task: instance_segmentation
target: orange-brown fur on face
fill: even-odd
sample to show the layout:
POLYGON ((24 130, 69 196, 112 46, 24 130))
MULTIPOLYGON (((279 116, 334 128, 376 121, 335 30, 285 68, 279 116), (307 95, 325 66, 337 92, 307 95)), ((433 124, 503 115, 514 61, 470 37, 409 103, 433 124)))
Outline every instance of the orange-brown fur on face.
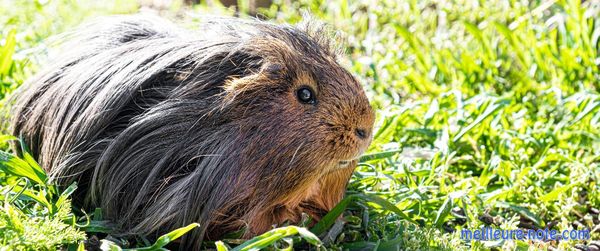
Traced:
POLYGON ((364 152, 370 143, 374 115, 360 83, 336 62, 335 55, 318 33, 261 22, 236 19, 220 19, 205 23, 202 27, 219 35, 211 36, 209 32, 192 33, 171 25, 166 20, 128 17, 85 28, 68 52, 49 69, 35 77, 17 94, 12 123, 13 133, 23 135, 36 157, 60 185, 68 185, 77 180, 80 188, 75 202, 89 209, 101 206, 105 217, 115 224, 118 234, 158 235, 168 230, 195 222, 202 226, 183 240, 182 247, 198 249, 203 238, 216 239, 229 232, 248 227, 247 236, 256 235, 286 221, 297 223, 303 211, 318 220, 342 198, 358 157, 364 152), (303 87, 311 88, 316 99, 315 103, 302 103, 296 93, 303 87), (339 166, 342 161, 351 162, 347 167, 339 166))

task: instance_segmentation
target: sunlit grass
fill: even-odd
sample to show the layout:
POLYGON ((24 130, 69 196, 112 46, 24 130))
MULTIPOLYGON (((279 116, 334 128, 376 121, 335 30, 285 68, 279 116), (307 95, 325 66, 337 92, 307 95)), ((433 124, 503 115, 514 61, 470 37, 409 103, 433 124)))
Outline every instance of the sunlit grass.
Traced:
MULTIPOLYGON (((205 245, 220 250, 243 250, 268 247, 276 248, 381 249, 487 249, 492 248, 527 249, 531 243, 521 241, 489 242, 462 242, 457 230, 490 225, 499 228, 515 228, 596 229, 591 239, 600 238, 600 81, 600 4, 593 1, 497 1, 482 3, 471 1, 450 2, 442 1, 333 1, 299 0, 288 6, 277 0, 271 8, 258 11, 266 18, 277 22, 296 23, 303 16, 297 9, 304 9, 342 32, 346 38, 347 56, 340 58, 363 83, 378 113, 378 128, 372 146, 354 175, 348 189, 348 196, 319 224, 308 229, 283 226, 249 241, 231 238, 205 245), (342 212, 344 220, 335 221, 342 212)), ((136 4, 119 6, 107 4, 102 9, 65 0, 43 4, 21 3, 11 8, 0 8, 0 78, 3 97, 37 69, 38 51, 46 52, 44 38, 66 30, 87 17, 104 13, 120 13, 134 11, 136 4)), ((4 212, 0 216, 11 215, 27 226, 41 219, 45 224, 38 225, 63 241, 42 243, 46 245, 78 246, 82 239, 82 230, 105 233, 99 213, 88 217, 76 211, 77 222, 66 218, 73 213, 55 204, 67 188, 57 188, 49 184, 24 187, 33 194, 42 194, 47 201, 33 201, 24 194, 17 196, 20 187, 37 182, 34 177, 9 172, 5 159, 0 170, 4 212)), ((234 12, 204 5, 177 11, 192 22, 203 12, 230 14, 234 12)), ((558 243, 538 242, 538 247, 564 249, 591 244, 587 241, 562 241, 558 243)), ((8 237, 0 235, 2 245, 27 245, 8 237)), ((153 245, 141 238, 139 243, 129 243, 130 247, 153 245)), ((15 227, 4 219, 0 227, 15 227)), ((116 245, 113 241, 103 240, 105 245, 116 245)), ((22 155, 24 163, 34 164, 22 155)), ((69 205, 66 196, 61 205, 69 205)))

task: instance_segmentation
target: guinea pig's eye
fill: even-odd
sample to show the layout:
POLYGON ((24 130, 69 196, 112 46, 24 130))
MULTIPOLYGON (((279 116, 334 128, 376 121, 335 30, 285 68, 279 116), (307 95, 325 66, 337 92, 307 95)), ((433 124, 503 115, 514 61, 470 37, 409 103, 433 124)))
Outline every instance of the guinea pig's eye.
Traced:
POLYGON ((302 87, 300 87, 297 91, 297 96, 300 101, 301 102, 307 104, 313 104, 316 102, 316 98, 314 93, 312 89, 310 87, 304 86, 302 87))

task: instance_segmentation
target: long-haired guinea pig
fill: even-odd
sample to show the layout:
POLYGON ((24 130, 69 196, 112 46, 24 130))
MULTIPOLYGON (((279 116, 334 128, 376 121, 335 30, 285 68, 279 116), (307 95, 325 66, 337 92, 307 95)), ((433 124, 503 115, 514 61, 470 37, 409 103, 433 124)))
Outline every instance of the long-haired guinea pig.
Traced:
POLYGON ((63 51, 46 68, 17 91, 12 111, 11 132, 23 137, 33 155, 48 172, 53 181, 62 186, 77 182, 79 189, 74 198, 75 204, 89 211, 97 207, 102 209, 103 217, 113 223, 117 234, 155 236, 194 222, 201 226, 181 242, 185 247, 198 248, 202 240, 219 238, 224 234, 246 228, 246 237, 258 235, 284 222, 299 223, 303 211, 317 221, 341 200, 358 158, 371 142, 374 113, 359 82, 337 62, 335 46, 324 35, 322 26, 307 25, 308 29, 259 21, 230 18, 209 18, 195 31, 186 30, 160 18, 143 16, 109 17, 73 32, 63 51))

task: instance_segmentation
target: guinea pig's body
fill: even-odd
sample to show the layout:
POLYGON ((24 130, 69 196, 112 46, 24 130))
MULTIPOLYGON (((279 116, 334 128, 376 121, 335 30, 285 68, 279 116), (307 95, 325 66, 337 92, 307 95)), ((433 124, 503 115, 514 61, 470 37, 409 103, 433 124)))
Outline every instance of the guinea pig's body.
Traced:
POLYGON ((216 239, 226 233, 247 227, 247 237, 267 231, 274 225, 287 221, 298 222, 303 211, 318 220, 342 198, 358 156, 364 152, 370 142, 374 114, 360 84, 335 61, 335 55, 321 35, 296 28, 240 19, 218 18, 202 24, 201 29, 194 32, 181 29, 161 18, 135 17, 113 17, 83 28, 75 34, 63 53, 46 70, 30 80, 16 92, 11 125, 13 134, 22 136, 34 155, 53 180, 64 187, 77 181, 79 188, 74 201, 88 210, 101 207, 104 218, 114 223, 119 234, 139 234, 155 236, 194 222, 200 223, 201 227, 182 241, 184 246, 198 248, 203 238, 216 239))

